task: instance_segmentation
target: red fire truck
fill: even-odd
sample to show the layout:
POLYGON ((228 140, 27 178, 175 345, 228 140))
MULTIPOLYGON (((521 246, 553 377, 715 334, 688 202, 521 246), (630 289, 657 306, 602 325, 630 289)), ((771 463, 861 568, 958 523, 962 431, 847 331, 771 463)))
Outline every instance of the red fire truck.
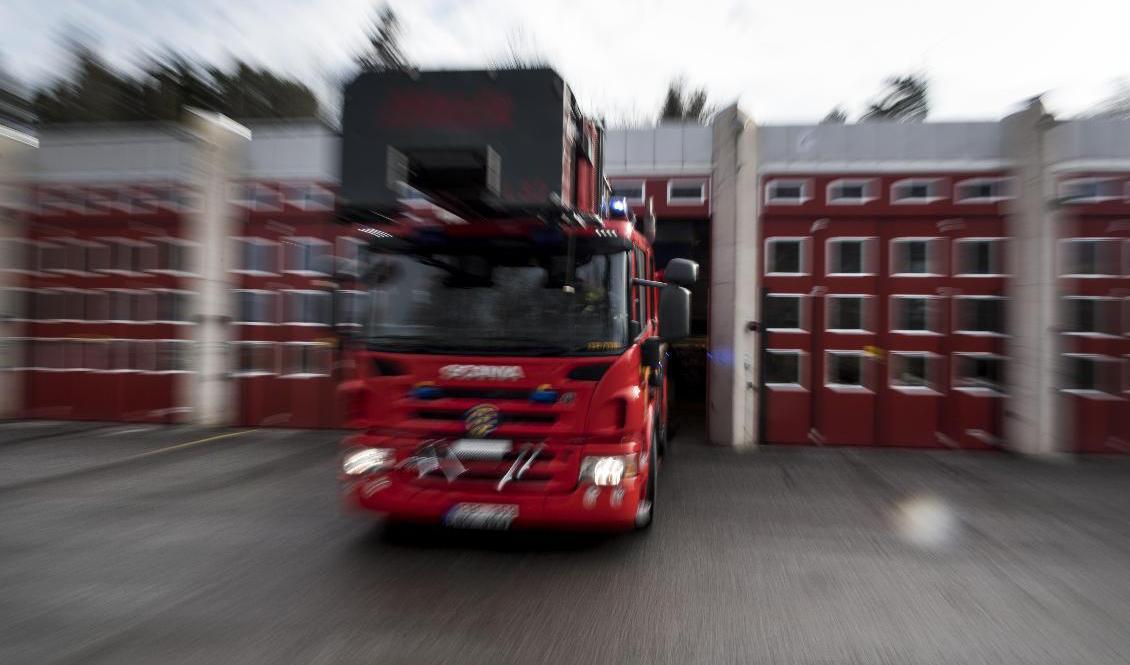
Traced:
POLYGON ((364 294, 363 328, 347 342, 352 369, 340 387, 348 426, 358 431, 345 439, 340 476, 346 505, 399 520, 439 523, 454 527, 499 529, 528 526, 626 529, 647 527, 655 518, 657 474, 666 444, 667 343, 689 334, 690 291, 699 267, 689 260, 673 259, 660 274, 653 264, 654 217, 634 218, 624 201, 608 201, 601 157, 602 129, 579 113, 567 86, 551 69, 484 72, 364 73, 345 90, 339 220, 354 226, 369 239, 355 272, 364 294))

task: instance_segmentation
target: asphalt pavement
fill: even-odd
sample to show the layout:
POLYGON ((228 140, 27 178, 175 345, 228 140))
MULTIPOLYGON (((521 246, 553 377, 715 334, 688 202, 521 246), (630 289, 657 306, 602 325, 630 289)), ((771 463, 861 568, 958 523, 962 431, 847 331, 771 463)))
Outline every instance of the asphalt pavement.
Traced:
POLYGON ((1044 463, 1001 454, 843 449, 769 449, 741 454, 705 446, 686 430, 663 466, 656 526, 649 532, 613 536, 394 529, 341 513, 336 496, 337 431, 228 430, 63 423, 0 423, 0 664, 374 663, 806 663, 1129 663, 1130 644, 1130 459, 1095 458, 1044 463))

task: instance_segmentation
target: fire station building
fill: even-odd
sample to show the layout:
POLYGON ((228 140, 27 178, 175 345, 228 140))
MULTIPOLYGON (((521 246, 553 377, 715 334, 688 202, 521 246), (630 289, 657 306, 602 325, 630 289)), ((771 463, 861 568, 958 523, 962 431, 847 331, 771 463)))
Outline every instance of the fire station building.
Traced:
POLYGON ((653 196, 660 215, 659 237, 689 237, 709 247, 708 438, 718 444, 845 445, 979 449, 1005 448, 1033 454, 1130 452, 1130 415, 1125 408, 1130 375, 1130 122, 1099 120, 1056 122, 1037 101, 1000 122, 832 124, 758 127, 734 108, 721 112, 710 128, 667 126, 609 134, 607 169, 615 192, 638 202, 653 196))
MULTIPOLYGON (((733 106, 718 113, 710 126, 680 124, 607 132, 603 162, 615 196, 657 212, 657 264, 682 255, 703 265, 693 302, 692 340, 679 349, 677 399, 703 403, 708 438, 719 445, 847 445, 1015 450, 1032 454, 1128 452, 1130 446, 1130 122, 1097 120, 1058 122, 1034 102, 1000 122, 827 124, 759 127, 733 106)), ((333 389, 340 369, 330 322, 355 318, 360 291, 333 296, 323 268, 326 256, 354 257, 363 239, 331 221, 337 184, 338 136, 321 125, 290 123, 244 127, 220 117, 196 114, 182 126, 53 129, 36 137, 0 130, 0 416, 329 428, 339 422, 333 389)))

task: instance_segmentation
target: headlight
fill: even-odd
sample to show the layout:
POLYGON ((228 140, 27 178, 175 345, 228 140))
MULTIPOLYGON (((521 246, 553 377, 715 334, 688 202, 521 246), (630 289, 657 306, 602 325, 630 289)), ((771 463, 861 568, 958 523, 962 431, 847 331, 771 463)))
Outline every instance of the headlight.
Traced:
POLYGON ((347 453, 344 457, 342 464, 342 469, 345 474, 353 476, 376 472, 393 466, 395 459, 395 451, 387 448, 358 448, 347 453))
POLYGON ((614 486, 619 484, 623 478, 630 478, 636 476, 638 471, 636 454, 615 456, 589 456, 582 459, 579 477, 579 483, 590 483, 597 486, 614 486))

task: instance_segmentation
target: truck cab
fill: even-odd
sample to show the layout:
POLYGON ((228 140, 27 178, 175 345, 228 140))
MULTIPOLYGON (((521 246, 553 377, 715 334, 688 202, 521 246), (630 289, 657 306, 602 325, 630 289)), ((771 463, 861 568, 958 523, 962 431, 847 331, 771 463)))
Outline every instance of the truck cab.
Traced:
MULTIPOLYGON (((690 286, 697 277, 697 265, 681 258, 670 261, 660 282, 652 250, 654 219, 632 217, 624 201, 609 201, 599 162, 599 131, 566 112, 564 142, 545 141, 556 150, 547 157, 510 150, 507 133, 494 134, 501 119, 483 117, 485 107, 505 115, 514 82, 475 72, 461 78, 445 71, 434 78, 381 78, 362 83, 362 94, 346 95, 343 154, 343 222, 355 225, 368 241, 353 271, 364 294, 363 327, 347 344, 351 370, 339 389, 351 434, 344 439, 340 477, 346 506, 400 520, 492 529, 529 526, 623 529, 647 527, 655 517, 659 462, 666 443, 666 344, 689 334, 690 286), (414 125, 403 137, 396 127, 416 121, 388 112, 416 99, 438 99, 456 89, 455 117, 437 114, 439 144, 431 144, 432 134, 414 125), (508 197, 506 175, 539 173, 538 168, 520 166, 523 158, 559 165, 561 186, 546 197, 530 182, 508 197), (382 164, 350 147, 350 138, 364 138, 356 123, 368 123, 378 117, 388 160, 382 164), (383 171, 385 192, 368 190, 374 170, 383 171), (351 99, 367 109, 376 113, 351 114, 351 99), (459 125, 459 113, 467 114, 469 126, 459 125), (465 135, 451 136, 452 122, 465 135), (363 172, 369 180, 348 177, 363 172)), ((551 82, 553 77, 535 76, 516 85, 551 82)), ((521 126, 517 110, 508 121, 521 126)))

